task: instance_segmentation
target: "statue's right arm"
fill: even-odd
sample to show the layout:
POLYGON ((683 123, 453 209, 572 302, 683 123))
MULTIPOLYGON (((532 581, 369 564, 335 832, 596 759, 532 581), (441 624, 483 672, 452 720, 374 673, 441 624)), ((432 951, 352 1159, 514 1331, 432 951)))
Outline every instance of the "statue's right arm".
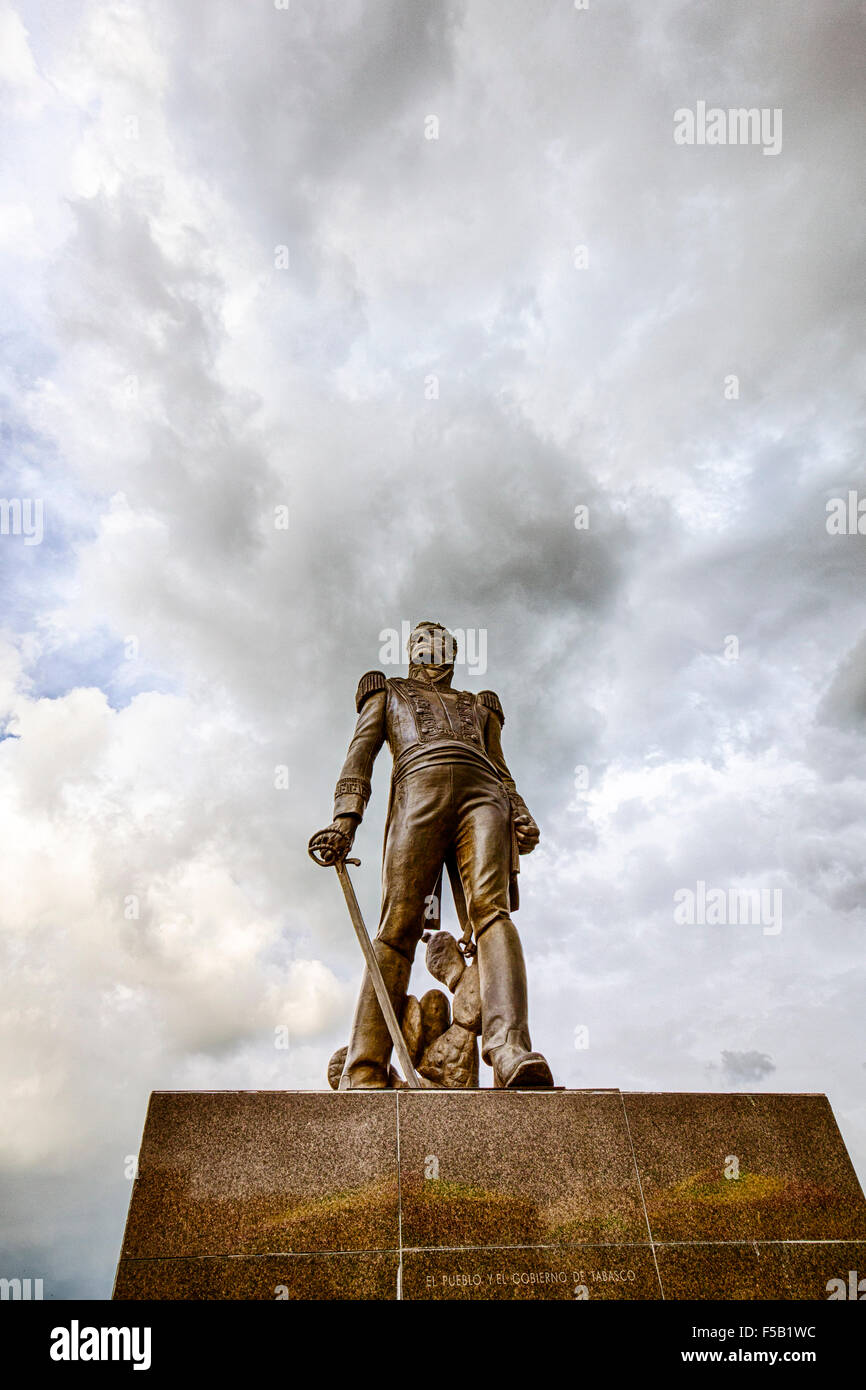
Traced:
POLYGON ((382 687, 373 689, 361 699, 359 686, 359 711, 355 731, 335 788, 334 819, 351 816, 356 823, 361 821, 371 790, 371 776, 374 762, 386 738, 386 707, 387 695, 382 676, 382 687))
POLYGON ((356 696, 357 724, 335 790, 334 808, 332 824, 312 837, 310 844, 310 854, 321 866, 337 863, 349 853, 370 794, 372 767, 386 737, 387 684, 382 672, 369 672, 361 679, 356 696))

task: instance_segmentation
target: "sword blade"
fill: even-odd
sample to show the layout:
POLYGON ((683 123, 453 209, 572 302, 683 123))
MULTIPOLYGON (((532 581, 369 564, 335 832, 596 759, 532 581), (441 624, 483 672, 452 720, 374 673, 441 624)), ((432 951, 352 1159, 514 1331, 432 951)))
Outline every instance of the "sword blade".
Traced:
POLYGON ((421 1084, 415 1071, 386 986, 361 913, 350 877, 343 861, 338 861, 335 866, 346 901, 349 912, 381 1010, 389 1031, 405 1080, 411 1089, 421 1089, 421 1084))

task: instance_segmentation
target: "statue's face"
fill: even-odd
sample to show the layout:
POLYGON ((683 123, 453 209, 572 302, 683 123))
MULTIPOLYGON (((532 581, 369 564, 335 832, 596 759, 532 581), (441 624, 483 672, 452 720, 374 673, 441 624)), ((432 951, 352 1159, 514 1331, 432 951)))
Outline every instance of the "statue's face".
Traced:
POLYGON ((456 656, 456 647, 453 637, 445 629, 422 626, 413 630, 410 636, 408 646, 410 662, 417 665, 447 666, 453 664, 456 656))

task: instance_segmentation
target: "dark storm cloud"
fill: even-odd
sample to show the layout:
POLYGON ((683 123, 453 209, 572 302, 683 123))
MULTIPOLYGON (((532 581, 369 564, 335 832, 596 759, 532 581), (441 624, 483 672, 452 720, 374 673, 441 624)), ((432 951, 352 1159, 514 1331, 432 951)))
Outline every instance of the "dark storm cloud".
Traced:
POLYGON ((763 1081, 777 1069, 768 1055, 755 1051, 740 1052, 724 1050, 721 1055, 724 1078, 727 1084, 738 1085, 763 1081))

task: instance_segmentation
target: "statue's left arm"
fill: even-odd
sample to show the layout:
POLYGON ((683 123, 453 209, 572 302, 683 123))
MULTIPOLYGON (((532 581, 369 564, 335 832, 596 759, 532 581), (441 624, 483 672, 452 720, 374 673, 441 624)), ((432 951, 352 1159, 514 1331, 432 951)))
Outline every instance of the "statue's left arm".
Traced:
POLYGON ((493 691, 481 691, 477 697, 485 712, 484 731, 485 751, 494 765, 507 792, 511 803, 518 846, 521 854, 530 853, 539 842, 540 831, 518 791, 504 758, 501 742, 501 730, 504 723, 504 714, 498 697, 493 691))

